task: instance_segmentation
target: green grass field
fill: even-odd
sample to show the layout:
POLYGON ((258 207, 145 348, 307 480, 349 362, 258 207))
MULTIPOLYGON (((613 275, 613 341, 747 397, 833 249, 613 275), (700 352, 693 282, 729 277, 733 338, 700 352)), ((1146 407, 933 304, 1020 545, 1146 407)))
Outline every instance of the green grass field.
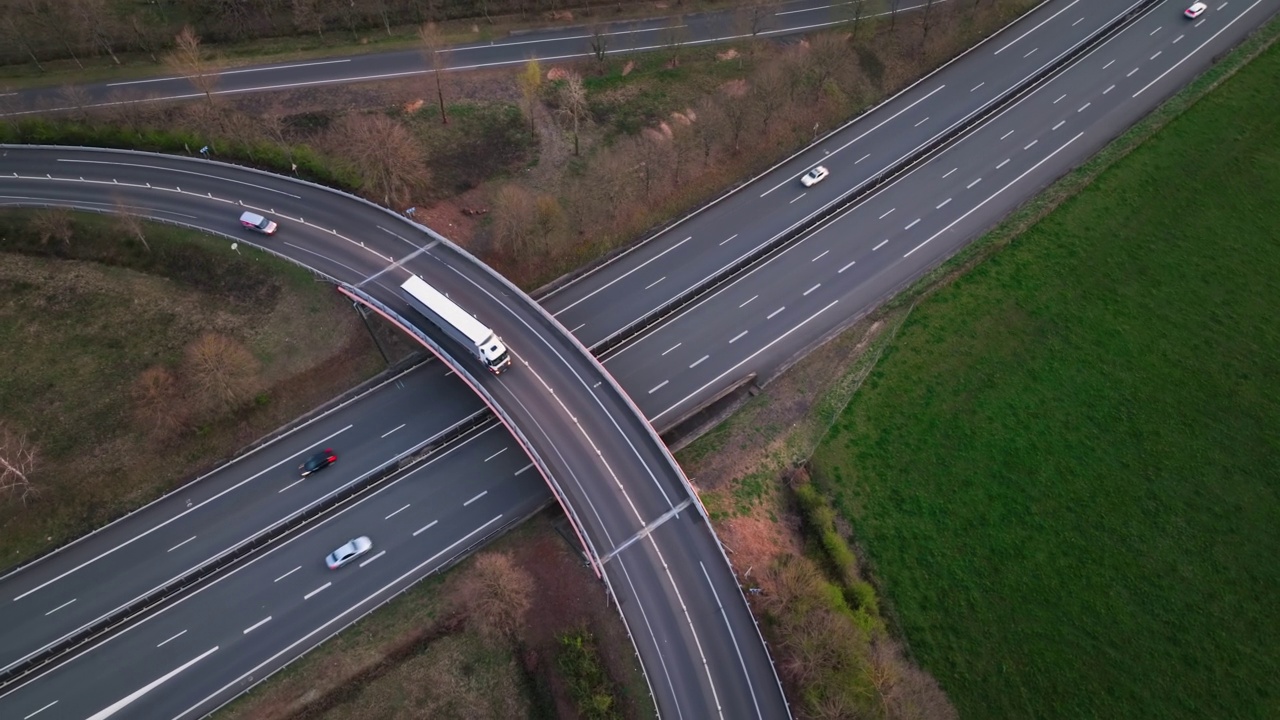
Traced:
POLYGON ((918 307, 814 458, 814 471, 851 521, 916 658, 939 679, 965 718, 1280 718, 1280 100, 1280 45, 1276 45, 1009 247, 918 307))

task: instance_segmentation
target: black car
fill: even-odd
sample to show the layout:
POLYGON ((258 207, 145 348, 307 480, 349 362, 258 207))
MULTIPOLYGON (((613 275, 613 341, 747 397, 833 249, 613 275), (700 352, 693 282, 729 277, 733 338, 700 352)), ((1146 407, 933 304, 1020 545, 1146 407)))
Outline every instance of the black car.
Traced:
POLYGON ((321 452, 315 453, 299 466, 302 476, 305 477, 322 469, 335 462, 338 459, 331 449, 326 449, 321 452))

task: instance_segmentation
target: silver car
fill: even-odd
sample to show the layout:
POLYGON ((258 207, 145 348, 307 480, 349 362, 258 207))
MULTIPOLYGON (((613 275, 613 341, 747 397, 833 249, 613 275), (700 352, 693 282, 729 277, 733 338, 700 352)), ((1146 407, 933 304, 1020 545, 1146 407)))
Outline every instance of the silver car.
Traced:
POLYGON ((353 539, 335 550, 326 557, 326 563, 329 569, 336 570, 367 553, 372 547, 372 541, 366 536, 362 536, 353 539))

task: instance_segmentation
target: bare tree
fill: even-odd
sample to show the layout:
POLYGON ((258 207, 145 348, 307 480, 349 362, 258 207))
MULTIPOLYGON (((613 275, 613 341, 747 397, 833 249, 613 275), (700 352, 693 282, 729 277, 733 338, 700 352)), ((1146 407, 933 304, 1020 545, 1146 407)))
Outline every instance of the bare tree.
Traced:
POLYGON ((175 49, 166 56, 166 62, 172 69, 185 77, 196 89, 205 94, 208 101, 212 103, 212 90, 217 81, 217 75, 209 72, 202 51, 200 38, 192 26, 186 24, 174 39, 175 49))
POLYGON ((32 482, 32 475, 37 466, 39 458, 38 448, 25 433, 11 429, 7 424, 0 423, 0 491, 6 494, 11 499, 15 497, 25 504, 39 494, 39 488, 32 482))
POLYGON ((67 6, 74 19, 75 24, 79 25, 82 33, 92 40, 93 44, 99 47, 107 53, 116 65, 121 65, 112 48, 113 40, 111 33, 116 27, 115 19, 108 9, 105 0, 71 0, 67 6))
POLYGON ((926 0, 925 7, 922 19, 922 32, 920 44, 921 53, 925 50, 931 26, 931 10, 935 0, 926 0))
POLYGON ((606 26, 600 23, 593 23, 588 27, 589 43, 593 55, 598 63, 603 63, 607 53, 608 41, 608 35, 606 26))
POLYGON ((682 14, 671 17, 662 34, 663 43, 671 52, 670 66, 678 66, 680 53, 684 45, 689 40, 688 27, 682 14))
POLYGON ((516 183, 509 182, 502 185, 495 194, 493 202, 492 229, 495 246, 499 251, 514 255, 527 248, 531 240, 533 230, 537 221, 537 210, 535 198, 529 190, 516 183))
POLYGON ((115 211, 117 223, 121 231, 125 234, 135 238, 149 251, 151 251, 145 235, 145 225, 141 218, 132 212, 122 198, 116 197, 115 202, 115 211))
POLYGON ((291 14, 293 23, 297 30, 304 32, 315 32, 322 40, 326 18, 322 4, 323 0, 291 0, 291 14))
POLYGON ((495 552, 487 552, 477 556, 470 572, 463 577, 460 589, 463 599, 463 604, 468 610, 469 620, 476 630, 487 635, 514 638, 522 625, 530 604, 535 585, 532 576, 525 570, 514 563, 510 556, 495 552))
POLYGON ((432 22, 423 24, 419 28, 419 38, 422 44, 422 51, 429 70, 434 77, 442 123, 447 125, 449 121, 443 96, 441 70, 448 65, 448 55, 447 48, 442 35, 437 25, 432 22))
POLYGON ((247 401, 258 385, 259 362, 241 343, 225 335, 208 331, 187 346, 184 352, 185 374, 191 385, 192 395, 212 408, 227 411, 236 409, 247 401))
POLYGON ((742 135, 749 121, 752 108, 744 95, 734 92, 726 92, 720 98, 719 107, 724 129, 728 134, 729 144, 733 152, 737 153, 740 149, 740 142, 742 135))
POLYGON ((157 365, 144 370, 134 382, 131 393, 134 401, 135 415, 139 424, 154 437, 163 438, 184 427, 186 423, 185 409, 189 406, 182 398, 180 386, 175 376, 167 367, 157 365))
POLYGON ((411 192, 427 183, 428 173, 425 152, 421 144, 404 125, 382 114, 346 115, 334 128, 336 149, 359 173, 363 181, 362 189, 382 199, 383 203, 391 207, 407 205, 411 192))
POLYGON ((537 58, 530 58, 516 78, 523 97, 530 125, 530 138, 536 138, 535 115, 542 83, 542 74, 537 58))
POLYGON ((770 130, 770 124, 780 110, 788 104, 787 90, 788 80, 782 69, 774 63, 755 74, 750 92, 750 97, 755 106, 757 116, 760 121, 762 135, 767 136, 770 130))
POLYGON ((6 45, 21 47, 36 66, 41 73, 45 71, 28 39, 29 37, 27 23, 21 23, 17 13, 5 12, 0 14, 0 41, 6 45))
POLYGON ((85 122, 90 118, 87 108, 91 103, 91 99, 85 87, 81 85, 68 84, 62 87, 58 93, 59 100, 65 108, 75 111, 72 117, 81 122, 85 122))
POLYGON ((31 218, 30 222, 31 228, 43 244, 47 245, 51 241, 58 241, 69 245, 74 232, 71 211, 65 208, 51 208, 37 211, 31 218))
POLYGON ((767 29, 771 20, 776 14, 778 10, 777 3, 772 0, 748 0, 736 10, 735 22, 738 31, 754 38, 767 29))
POLYGON ((571 122, 574 141, 574 156, 580 155, 579 138, 580 125, 590 119, 590 109, 586 89, 581 76, 575 72, 569 72, 559 90, 560 99, 559 112, 571 122))

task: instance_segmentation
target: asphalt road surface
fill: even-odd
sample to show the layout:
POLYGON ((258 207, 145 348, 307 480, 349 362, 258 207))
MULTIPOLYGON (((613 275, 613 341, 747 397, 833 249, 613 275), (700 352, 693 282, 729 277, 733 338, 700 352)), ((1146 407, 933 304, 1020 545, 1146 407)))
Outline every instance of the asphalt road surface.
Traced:
MULTIPOLYGON (((456 45, 439 54, 438 66, 457 71, 518 65, 534 57, 544 62, 594 56, 593 43, 603 41, 607 56, 660 49, 678 43, 686 45, 707 44, 745 36, 774 37, 817 30, 845 21, 848 5, 824 0, 800 0, 778 3, 776 11, 753 23, 739 11, 722 11, 607 23, 599 36, 588 26, 553 27, 516 33, 500 40, 456 45)), ((235 67, 218 72, 213 87, 213 94, 236 94, 405 77, 428 72, 423 53, 414 49, 235 67)), ((0 94, 0 114, 25 114, 81 106, 94 107, 118 103, 198 98, 204 95, 184 77, 166 76, 84 85, 74 106, 63 88, 53 86, 0 94)), ((897 12, 908 12, 924 7, 924 0, 902 0, 897 12)))
MULTIPOLYGON (((662 327, 633 342, 607 361, 610 370, 657 425, 746 372, 764 373, 853 318, 948 254, 1040 187, 1086 157, 1206 66, 1210 60, 1276 11, 1276 1, 1213 6, 1200 21, 1183 21, 1180 6, 1160 4, 1137 24, 963 140, 662 327)), ((953 87, 980 94, 992 75, 1012 68, 1027 76, 1070 28, 1103 25, 1120 6, 1079 1, 1052 3, 998 38, 803 155, 663 235, 659 239, 546 300, 546 305, 590 344, 662 301, 654 292, 697 261, 703 267, 693 275, 705 277, 740 253, 735 243, 764 241, 760 221, 796 222, 823 200, 817 193, 850 188, 879 171, 870 169, 891 140, 932 125, 935 113, 953 112, 956 100, 929 105, 953 87), (806 192, 793 178, 819 160, 833 171, 830 179, 806 192), (731 203, 745 197, 762 212, 745 218, 731 203), (697 248, 701 259, 674 259, 685 248, 697 248), (982 69, 981 57, 1000 59, 982 69)), ((159 652, 117 655, 115 638, 60 668, 0 697, 0 715, 20 717, 56 701, 41 717, 77 717, 84 713, 59 714, 70 687, 92 707, 104 708, 199 656, 200 671, 171 676, 128 706, 139 716, 206 698, 200 709, 215 705, 240 687, 203 679, 224 661, 241 684, 283 662, 291 642, 296 651, 323 634, 315 622, 284 611, 270 613, 282 638, 235 644, 235 653, 183 644, 181 637, 163 647, 188 653, 176 658, 159 652), (123 658, 132 658, 141 676, 114 676, 123 658)), ((120 563, 102 575, 127 586, 140 565, 157 564, 173 574, 218 551, 198 534, 175 532, 186 520, 153 531, 175 535, 133 553, 134 545, 78 568, 105 550, 100 537, 72 548, 86 558, 66 566, 71 550, 48 561, 47 577, 24 586, 26 572, 0 580, 0 588, 12 597, 54 577, 10 609, 28 614, 13 623, 55 637, 76 621, 57 627, 59 615, 95 598, 105 588, 83 578, 99 563, 120 563)), ((1 162, 0 190, 6 202, 98 202, 109 208, 100 188, 53 161, 108 155, 10 148, 1 162)), ((163 166, 190 167, 179 162, 123 157, 130 166, 106 166, 113 179, 150 177, 157 188, 129 188, 130 199, 149 212, 234 233, 236 208, 198 201, 199 189, 178 188, 163 166)), ((406 417, 423 423, 421 402, 390 400, 380 412, 356 414, 355 405, 401 391, 394 383, 325 421, 344 428, 339 463, 315 478, 336 485, 356 479, 360 470, 347 461, 406 417)), ((319 267, 342 266, 346 254, 368 252, 342 238, 360 234, 358 212, 295 219, 273 212, 284 226, 278 240, 319 267)), ((222 497, 255 498, 238 504, 278 502, 311 480, 280 493, 285 479, 252 474, 272 465, 250 456, 196 488, 245 483, 222 497)), ((544 496, 532 472, 501 471, 505 488, 483 496, 518 506, 525 491, 536 505, 544 496)), ((469 489, 429 471, 383 491, 389 505, 404 506, 409 488, 429 484, 453 488, 446 502, 466 502, 469 489)), ((265 191, 224 181, 236 170, 196 163, 220 198, 261 196, 265 191)), ((403 572, 468 537, 460 530, 415 553, 389 553, 383 558, 403 572)), ((274 445, 285 458, 325 444, 326 433, 305 429, 274 445)), ((357 527, 379 527, 382 508, 344 512, 357 527)), ((340 623, 351 603, 338 602, 319 614, 340 623)), ((0 647, 38 648, 20 636, 3 636, 0 647)), ((481 451, 463 451, 474 468, 486 468, 481 451)), ((665 681, 664 670, 646 664, 652 684, 665 681)), ((134 518, 175 516, 150 508, 134 518)), ((135 625, 126 633, 144 633, 157 619, 135 625)), ((165 614, 190 618, 181 603, 165 614)), ((242 534, 263 520, 245 517, 242 534)), ((445 403, 435 404, 425 415, 446 413, 445 403)), ((402 447, 371 448, 368 458, 402 447)), ((278 505, 273 516, 282 517, 290 506, 278 505)), ((307 600, 318 606, 328 590, 307 600)), ((436 378, 431 393, 449 384, 436 378)), ((201 593, 216 593, 223 580, 201 593)))

